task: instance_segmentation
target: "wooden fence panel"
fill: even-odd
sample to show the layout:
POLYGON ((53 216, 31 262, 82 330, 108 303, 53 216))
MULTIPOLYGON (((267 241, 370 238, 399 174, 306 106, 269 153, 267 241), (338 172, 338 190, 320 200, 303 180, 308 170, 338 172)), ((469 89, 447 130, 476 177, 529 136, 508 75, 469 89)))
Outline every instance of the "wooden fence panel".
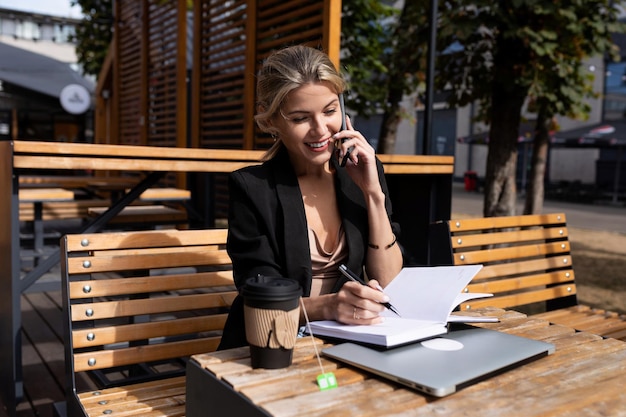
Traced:
POLYGON ((116 15, 119 16, 116 20, 117 47, 115 76, 117 84, 114 88, 113 97, 117 97, 119 132, 113 143, 132 145, 145 145, 142 143, 141 120, 142 116, 141 112, 142 90, 141 92, 142 56, 142 40, 143 24, 141 18, 142 1, 121 1, 116 3, 116 15))

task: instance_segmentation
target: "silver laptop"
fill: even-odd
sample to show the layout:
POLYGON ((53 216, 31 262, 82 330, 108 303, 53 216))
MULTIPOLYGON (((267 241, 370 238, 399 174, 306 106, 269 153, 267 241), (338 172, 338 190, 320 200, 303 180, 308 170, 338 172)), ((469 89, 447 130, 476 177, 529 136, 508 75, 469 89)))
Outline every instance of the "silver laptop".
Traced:
POLYGON ((555 349, 554 345, 547 343, 486 329, 468 326, 463 326, 450 331, 446 335, 400 347, 386 350, 350 343, 344 343, 322 350, 324 355, 384 377, 433 396, 442 397, 453 393, 464 387, 528 362, 553 353, 555 349))

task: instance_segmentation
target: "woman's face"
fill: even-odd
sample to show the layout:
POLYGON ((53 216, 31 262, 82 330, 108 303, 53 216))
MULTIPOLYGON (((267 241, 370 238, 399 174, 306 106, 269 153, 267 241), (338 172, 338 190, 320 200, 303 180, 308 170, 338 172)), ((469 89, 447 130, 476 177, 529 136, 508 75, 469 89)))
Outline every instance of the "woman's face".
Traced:
POLYGON ((320 166, 328 162, 335 148, 332 136, 340 129, 342 117, 337 94, 330 83, 325 82, 307 84, 292 91, 287 95, 281 108, 281 114, 276 117, 276 126, 280 131, 279 135, 288 151, 297 171, 312 165, 320 166))

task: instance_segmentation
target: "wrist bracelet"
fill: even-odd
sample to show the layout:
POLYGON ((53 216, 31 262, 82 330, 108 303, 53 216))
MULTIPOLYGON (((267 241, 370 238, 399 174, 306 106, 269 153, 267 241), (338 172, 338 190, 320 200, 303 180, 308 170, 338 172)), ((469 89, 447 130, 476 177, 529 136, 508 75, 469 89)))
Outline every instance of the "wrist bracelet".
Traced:
MULTIPOLYGON (((384 247, 385 251, 386 250, 392 247, 396 244, 397 240, 397 239, 394 233, 393 236, 393 241, 389 244, 384 247)), ((368 247, 372 248, 373 249, 380 249, 380 246, 370 243, 368 243, 368 247)))

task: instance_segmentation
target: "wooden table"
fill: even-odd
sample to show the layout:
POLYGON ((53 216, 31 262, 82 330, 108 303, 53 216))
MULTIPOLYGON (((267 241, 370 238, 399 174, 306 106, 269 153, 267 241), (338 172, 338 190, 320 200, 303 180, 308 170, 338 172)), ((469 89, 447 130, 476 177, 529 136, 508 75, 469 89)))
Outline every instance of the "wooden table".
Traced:
MULTIPOLYGON (((478 313, 500 316, 501 322, 481 326, 555 344, 556 353, 490 378, 443 398, 430 397, 373 375, 322 357, 324 371, 335 373, 340 387, 322 392, 317 388, 315 377, 321 373, 310 338, 298 339, 292 366, 281 370, 251 370, 248 347, 193 356, 188 366, 187 379, 187 417, 197 417, 210 412, 211 416, 232 415, 261 416, 390 416, 508 416, 626 416, 626 343, 615 339, 606 339, 510 311, 486 309, 478 313)), ((318 350, 324 347, 319 340, 318 350)))
MULTIPOLYGON (((192 149, 161 147, 81 144, 28 141, 0 141, 0 248, 0 264, 4 270, 0 280, 4 289, 0 293, 0 379, 0 394, 10 413, 22 397, 21 349, 20 334, 21 321, 20 298, 22 293, 60 260, 58 251, 40 262, 38 266, 23 277, 20 270, 18 189, 21 175, 40 175, 47 170, 56 175, 60 171, 126 172, 133 171, 144 173, 144 178, 118 200, 98 218, 92 220, 79 233, 97 232, 111 219, 169 172, 190 173, 227 173, 242 167, 258 164, 263 151, 220 149, 192 149)), ((454 158, 449 156, 399 155, 379 155, 384 166, 394 209, 394 220, 401 224, 403 233, 399 240, 409 255, 426 259, 428 241, 426 231, 431 221, 450 219, 451 193, 454 158)))

